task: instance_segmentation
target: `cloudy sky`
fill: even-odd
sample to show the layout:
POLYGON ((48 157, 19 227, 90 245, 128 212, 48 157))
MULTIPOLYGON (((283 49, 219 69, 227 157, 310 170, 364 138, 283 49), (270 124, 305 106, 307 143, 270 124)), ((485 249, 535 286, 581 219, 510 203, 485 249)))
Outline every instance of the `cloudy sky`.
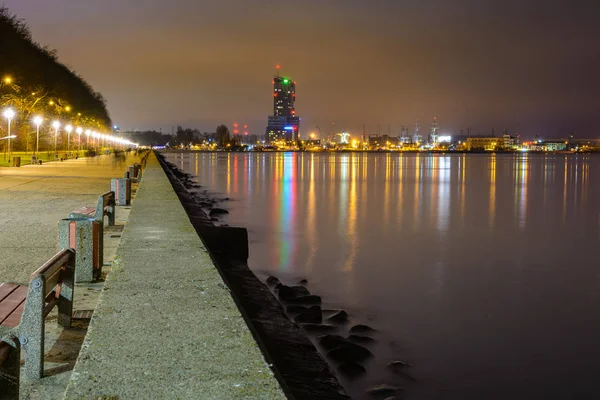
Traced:
POLYGON ((549 0, 367 0, 168 0, 3 0, 8 8, 28 22, 35 40, 58 50, 60 60, 72 67, 106 97, 112 119, 124 129, 162 128, 164 132, 179 124, 211 131, 218 124, 248 123, 252 133, 264 133, 267 115, 272 111, 271 79, 279 63, 283 74, 297 81, 297 112, 302 118, 302 135, 319 127, 323 133, 342 130, 361 131, 364 123, 369 131, 398 132, 403 123, 413 128, 418 118, 424 130, 436 116, 443 132, 499 133, 506 129, 527 136, 557 137, 573 131, 579 136, 600 137, 600 45, 600 2, 549 0))

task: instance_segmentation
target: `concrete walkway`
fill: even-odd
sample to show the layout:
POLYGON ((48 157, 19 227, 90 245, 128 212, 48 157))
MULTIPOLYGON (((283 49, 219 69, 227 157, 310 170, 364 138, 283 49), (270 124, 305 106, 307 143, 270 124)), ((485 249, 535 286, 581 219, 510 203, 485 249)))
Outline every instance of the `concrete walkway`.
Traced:
POLYGON ((106 281, 65 396, 66 399, 99 398, 138 399, 281 399, 285 397, 202 243, 191 224, 177 196, 155 157, 151 154, 117 252, 117 261, 106 281))

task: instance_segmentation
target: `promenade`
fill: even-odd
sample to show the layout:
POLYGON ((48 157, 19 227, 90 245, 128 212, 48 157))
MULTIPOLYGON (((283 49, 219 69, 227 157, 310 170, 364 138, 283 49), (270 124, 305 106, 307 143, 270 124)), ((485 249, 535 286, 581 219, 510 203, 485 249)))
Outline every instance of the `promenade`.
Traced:
MULTIPOLYGON (((198 237, 162 169, 152 153, 130 210, 126 207, 117 207, 117 226, 105 233, 105 263, 115 262, 104 284, 76 285, 74 309, 96 308, 76 364, 55 362, 61 357, 48 357, 68 331, 57 332, 47 345, 46 367, 49 373, 38 384, 22 384, 22 399, 53 398, 80 399, 84 398, 155 399, 231 399, 246 398, 277 399, 285 397, 201 241, 198 237), (89 292, 100 293, 98 303, 89 292)), ((112 155, 17 168, 0 168, 0 252, 0 281, 27 283, 29 274, 56 252, 56 223, 70 211, 83 205, 95 204, 98 195, 108 190, 110 178, 122 176, 127 165, 139 160, 136 156, 120 160, 112 155)), ((60 330, 50 316, 46 329, 60 330)))

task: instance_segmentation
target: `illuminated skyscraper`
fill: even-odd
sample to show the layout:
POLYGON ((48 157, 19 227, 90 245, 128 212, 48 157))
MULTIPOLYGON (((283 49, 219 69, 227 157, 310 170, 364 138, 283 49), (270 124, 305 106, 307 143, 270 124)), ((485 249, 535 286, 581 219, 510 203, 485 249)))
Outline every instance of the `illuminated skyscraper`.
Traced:
POLYGON ((295 112, 296 87, 296 83, 290 79, 279 75, 279 67, 277 67, 277 73, 273 80, 273 114, 268 117, 268 125, 266 129, 266 135, 265 139, 267 143, 272 143, 276 141, 295 142, 298 138, 299 123, 300 119, 295 112))

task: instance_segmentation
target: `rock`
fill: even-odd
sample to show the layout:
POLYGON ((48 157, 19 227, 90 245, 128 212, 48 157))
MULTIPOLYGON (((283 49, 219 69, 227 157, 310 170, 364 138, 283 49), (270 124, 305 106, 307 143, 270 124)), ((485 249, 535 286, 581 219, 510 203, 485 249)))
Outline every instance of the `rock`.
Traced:
POLYGON ((298 305, 291 305, 286 308, 286 311, 291 314, 298 314, 308 309, 309 308, 304 306, 298 305))
POLYGON ((381 385, 376 387, 375 387, 367 391, 368 394, 374 397, 381 397, 385 396, 387 397, 396 395, 396 394, 400 389, 400 388, 388 385, 381 385))
POLYGON ((338 347, 342 347, 344 345, 351 343, 347 339, 339 335, 329 334, 325 334, 327 335, 319 336, 317 339, 320 345, 328 351, 338 347))
POLYGON ((210 217, 217 215, 229 214, 230 213, 226 210, 219 208, 214 208, 209 211, 209 216, 212 216, 210 217))
POLYGON ((301 279, 298 283, 298 284, 303 285, 309 284, 308 283, 307 279, 301 279))
POLYGON ((291 304, 297 304, 316 305, 320 305, 321 303, 321 297, 314 295, 305 295, 307 296, 303 296, 297 297, 289 300, 287 301, 291 304))
POLYGON ((305 287, 301 286, 289 286, 283 285, 279 287, 278 296, 279 300, 284 301, 288 301, 300 297, 310 295, 310 292, 305 287))
POLYGON ((387 367, 391 369, 402 369, 411 367, 411 365, 402 361, 393 361, 389 363, 388 363, 387 367))
POLYGON ((367 349, 359 345, 349 342, 345 344, 330 350, 326 355, 337 362, 348 363, 353 363, 360 362, 372 356, 372 353, 367 349))
POLYGON ((213 221, 219 221, 219 219, 215 217, 211 217, 210 220, 213 221))
POLYGON ((323 324, 301 324, 302 329, 303 329, 308 332, 315 333, 323 333, 335 331, 339 328, 333 325, 323 324))
POLYGON ((283 286, 280 282, 276 284, 273 289, 277 291, 278 290, 283 286))
POLYGON ((338 368, 339 372, 344 375, 351 378, 355 378, 365 373, 366 369, 361 365, 356 363, 343 363, 338 366, 338 368))
POLYGON ((351 327, 349 330, 350 333, 363 333, 376 332, 376 330, 366 325, 359 325, 361 324, 351 327))
POLYGON ((273 276, 269 276, 266 280, 266 283, 271 286, 273 286, 279 283, 280 283, 279 279, 273 276))
POLYGON ((347 339, 355 343, 364 344, 369 344, 375 342, 375 339, 366 336, 354 335, 349 335, 347 339))
POLYGON ((328 317, 330 318, 326 319, 331 322, 344 322, 348 321, 348 315, 345 311, 341 310, 328 317))
POLYGON ((313 306, 298 314, 293 320, 297 323, 309 323, 320 324, 322 321, 321 307, 317 306, 313 306))

